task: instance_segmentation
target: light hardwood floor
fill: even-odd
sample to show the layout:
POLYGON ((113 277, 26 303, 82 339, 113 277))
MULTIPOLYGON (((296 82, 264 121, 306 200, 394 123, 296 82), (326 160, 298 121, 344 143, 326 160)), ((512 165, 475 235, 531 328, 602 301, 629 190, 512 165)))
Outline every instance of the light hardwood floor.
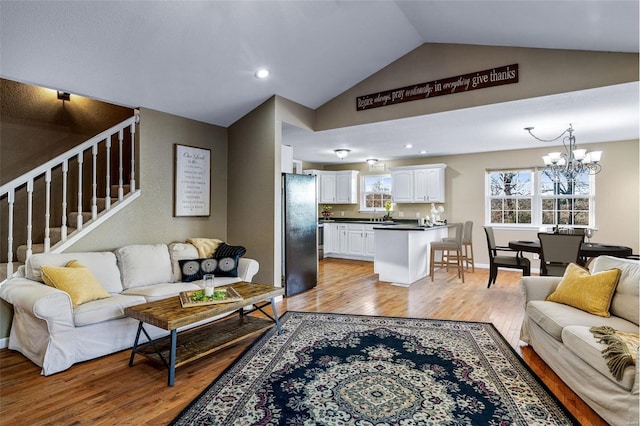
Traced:
MULTIPOLYGON (((252 340, 248 339, 235 346, 177 369, 174 387, 166 387, 167 372, 138 357, 133 367, 128 367, 129 350, 75 365, 68 370, 48 377, 39 376, 40 369, 18 353, 7 349, 0 350, 0 425, 163 425, 168 423, 202 391, 251 344, 252 340)), ((405 288, 378 281, 372 263, 337 259, 326 259, 320 262, 319 282, 316 288, 278 303, 279 311, 314 311, 370 315, 463 320, 493 323, 533 370, 583 425, 602 425, 606 424, 550 371, 530 348, 519 346, 518 334, 523 315, 522 299, 518 286, 519 272, 500 271, 496 285, 487 290, 488 271, 482 268, 465 274, 465 284, 461 283, 454 272, 436 271, 434 283, 425 278, 405 288)))

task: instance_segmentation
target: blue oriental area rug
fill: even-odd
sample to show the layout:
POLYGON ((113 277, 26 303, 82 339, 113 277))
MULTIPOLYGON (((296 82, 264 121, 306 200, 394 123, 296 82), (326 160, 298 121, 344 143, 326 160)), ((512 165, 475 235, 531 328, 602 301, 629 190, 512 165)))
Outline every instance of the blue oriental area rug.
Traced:
POLYGON ((567 425, 578 424, 532 373, 492 324, 450 321, 298 312, 287 312, 282 318, 282 334, 278 335, 273 328, 268 331, 176 418, 172 425, 355 425, 359 426, 466 425, 567 425))

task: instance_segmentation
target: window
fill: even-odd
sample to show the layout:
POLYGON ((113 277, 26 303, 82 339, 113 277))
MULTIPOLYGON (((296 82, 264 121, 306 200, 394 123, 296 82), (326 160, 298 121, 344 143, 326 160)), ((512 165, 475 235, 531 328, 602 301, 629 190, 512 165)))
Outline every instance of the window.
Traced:
POLYGON ((486 176, 487 196, 487 222, 493 225, 499 224, 508 226, 515 225, 546 226, 551 225, 587 227, 594 227, 594 204, 595 192, 593 176, 582 174, 576 176, 568 175, 556 175, 547 171, 532 169, 488 171, 486 176))
POLYGON ((518 171, 501 171, 489 173, 490 199, 490 223, 495 224, 502 224, 506 223, 515 224, 532 224, 532 211, 533 193, 532 188, 533 178, 533 172, 530 170, 520 170, 518 171))
POLYGON ((391 174, 383 174, 381 175, 367 175, 362 177, 361 184, 361 210, 366 211, 383 210, 386 201, 391 201, 392 197, 391 192, 391 174))
POLYGON ((574 177, 561 175, 556 178, 552 173, 542 171, 540 172, 541 221, 542 225, 556 225, 589 226, 592 221, 590 220, 592 187, 591 182, 591 176, 583 174, 579 174, 574 177))

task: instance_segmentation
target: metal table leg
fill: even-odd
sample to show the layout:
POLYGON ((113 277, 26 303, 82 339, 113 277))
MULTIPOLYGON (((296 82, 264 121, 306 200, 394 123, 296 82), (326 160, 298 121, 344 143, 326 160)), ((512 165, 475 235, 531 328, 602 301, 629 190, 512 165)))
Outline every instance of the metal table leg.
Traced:
POLYGON ((281 334, 281 328, 277 312, 275 302, 275 298, 271 298, 271 304, 273 312, 274 318, 273 318, 276 325, 277 333, 280 334, 281 334))
POLYGON ((143 322, 139 320, 139 324, 134 343, 132 347, 132 349, 129 362, 129 366, 133 365, 134 358, 138 344, 139 340, 140 334, 143 328, 143 322))
POLYGON ((168 386, 174 386, 175 372, 176 353, 177 339, 177 330, 173 329, 175 330, 171 330, 171 334, 170 337, 171 339, 170 358, 168 377, 168 386))

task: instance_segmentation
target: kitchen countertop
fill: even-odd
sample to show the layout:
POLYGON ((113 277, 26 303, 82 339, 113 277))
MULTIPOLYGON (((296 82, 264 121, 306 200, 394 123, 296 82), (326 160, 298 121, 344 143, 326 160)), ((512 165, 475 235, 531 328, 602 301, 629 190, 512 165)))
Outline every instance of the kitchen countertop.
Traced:
POLYGON ((320 219, 318 222, 319 225, 322 225, 326 223, 348 223, 363 224, 381 226, 401 225, 405 225, 417 227, 417 219, 396 219, 392 221, 373 221, 368 219, 348 218, 335 218, 337 219, 324 220, 320 219))
POLYGON ((401 231, 425 231, 444 228, 448 227, 446 225, 428 226, 424 226, 401 224, 390 225, 374 226, 373 230, 378 230, 401 231))

